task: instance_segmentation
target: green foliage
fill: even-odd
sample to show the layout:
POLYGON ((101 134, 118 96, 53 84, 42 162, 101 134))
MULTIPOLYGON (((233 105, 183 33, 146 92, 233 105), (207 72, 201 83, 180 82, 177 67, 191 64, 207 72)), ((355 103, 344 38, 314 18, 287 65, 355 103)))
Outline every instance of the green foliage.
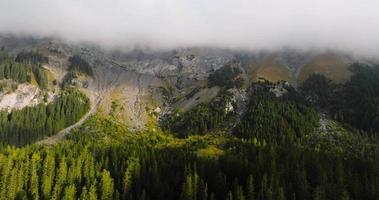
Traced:
POLYGON ((20 146, 31 143, 46 136, 52 135, 56 133, 60 130, 78 121, 89 109, 89 99, 82 93, 72 88, 68 88, 64 90, 59 98, 53 102, 47 105, 42 103, 34 107, 28 107, 18 110, 14 110, 10 113, 3 111, 0 112, 0 137, 2 142, 5 143, 20 146))
POLYGON ((40 88, 43 89, 47 89, 48 85, 48 80, 47 76, 45 72, 46 71, 42 69, 42 67, 38 66, 40 67, 33 67, 32 70, 33 73, 40 88))
POLYGON ((227 124, 226 122, 230 121, 232 116, 232 112, 227 112, 226 108, 227 104, 231 103, 231 93, 225 91, 221 91, 218 96, 213 99, 210 103, 201 103, 197 105, 188 111, 183 113, 175 113, 166 117, 162 123, 163 128, 168 129, 175 134, 180 137, 186 137, 193 134, 205 134, 210 131, 215 129, 226 128, 227 124))
POLYGON ((5 59, 0 59, 0 79, 12 79, 20 83, 24 83, 28 81, 30 81, 31 71, 31 67, 29 67, 26 65, 22 63, 17 63, 12 60, 12 59, 7 58, 5 59))
POLYGON ((291 91, 291 88, 288 88, 289 92, 283 96, 277 98, 274 93, 270 91, 272 85, 264 83, 257 83, 251 87, 252 93, 246 112, 242 118, 240 123, 235 127, 234 131, 235 135, 242 138, 251 139, 256 138, 261 141, 269 141, 279 143, 283 143, 294 142, 305 135, 313 132, 318 125, 319 119, 318 113, 313 109, 303 104, 296 96, 295 91, 291 91))
POLYGON ((237 87, 237 88, 241 88, 244 84, 244 80, 241 76, 242 72, 240 68, 237 66, 235 66, 235 63, 229 63, 222 67, 216 70, 216 71, 209 75, 208 79, 208 83, 210 87, 215 86, 230 88, 237 87))
POLYGON ((103 170, 102 174, 101 175, 101 200, 112 200, 113 198, 114 193, 113 188, 114 190, 114 185, 113 180, 110 174, 107 170, 103 170))
POLYGON ((345 198, 374 200, 378 197, 379 169, 379 151, 369 160, 362 158, 354 158, 334 152, 322 152, 291 145, 279 146, 275 145, 257 146, 243 139, 228 137, 221 143, 214 142, 221 136, 191 136, 186 139, 178 139, 160 132, 130 132, 127 128, 108 117, 94 116, 67 141, 49 147, 29 146, 21 148, 7 147, 0 148, 0 198, 5 199, 23 198, 32 199, 38 194, 40 199, 152 199, 156 200, 181 199, 250 199, 322 199, 339 200, 345 198), (219 155, 217 159, 197 156, 196 151, 211 144, 221 149, 226 153, 219 155), (200 140, 203 144, 199 145, 200 140))
POLYGON ((255 200, 256 194, 255 196, 255 191, 254 180, 253 176, 250 175, 247 179, 246 188, 246 192, 247 196, 246 200, 255 200))
POLYGON ((93 76, 93 73, 92 68, 86 60, 85 60, 81 57, 77 55, 74 55, 69 58, 70 65, 69 67, 69 71, 77 71, 86 74, 90 76, 93 76))
POLYGON ((31 51, 27 52, 23 51, 16 56, 15 61, 19 63, 24 63, 37 64, 41 64, 48 63, 48 57, 47 57, 43 55, 37 51, 31 51))
POLYGON ((32 76, 34 75, 41 89, 47 89, 48 83, 48 79, 46 74, 41 65, 48 62, 48 58, 42 55, 37 52, 22 52, 17 55, 16 59, 14 59, 5 52, 2 52, 2 56, 0 58, 0 79, 12 79, 20 83, 31 82, 32 76))
POLYGON ((42 183, 41 187, 42 195, 43 199, 50 199, 51 195, 52 188, 53 188, 55 172, 55 159, 54 155, 50 152, 46 155, 45 160, 42 167, 42 183))
POLYGON ((62 85, 60 86, 65 87, 73 83, 72 80, 78 77, 77 73, 74 71, 68 71, 64 77, 62 83, 62 85))
POLYGON ((62 199, 67 200, 76 200, 76 189, 74 185, 70 185, 65 188, 65 192, 64 195, 62 199))
POLYGON ((79 56, 75 55, 69 58, 69 60, 70 64, 68 70, 68 71, 63 79, 62 83, 62 87, 64 87, 68 85, 74 84, 73 79, 78 78, 78 77, 81 73, 86 74, 90 76, 94 76, 93 75, 92 67, 89 64, 89 63, 79 56))
MULTIPOLYGON (((168 200, 172 199, 205 200, 223 199, 242 200, 326 199, 330 200, 353 199, 376 200, 379 195, 379 147, 377 141, 362 134, 353 133, 341 125, 330 120, 326 127, 327 131, 317 129, 320 121, 317 111, 307 105, 303 97, 290 87, 286 87, 282 96, 275 96, 274 90, 277 84, 264 83, 252 85, 250 99, 247 105, 247 112, 237 124, 232 133, 219 133, 218 129, 226 128, 235 115, 225 112, 226 104, 230 101, 231 95, 222 93, 208 104, 202 104, 170 120, 167 130, 176 127, 176 134, 185 138, 176 138, 171 134, 162 132, 159 128, 133 132, 113 117, 98 115, 92 117, 65 141, 49 147, 33 145, 20 148, 9 146, 0 146, 0 199, 141 199, 168 200), (201 133, 204 135, 190 135, 193 133, 201 133)), ((41 105, 35 108, 25 108, 22 114, 10 113, 1 113, 1 128, 8 122, 14 120, 26 130, 33 130, 44 133, 44 129, 37 129, 28 124, 36 125, 46 122, 50 115, 54 117, 44 127, 54 127, 55 123, 66 125, 74 122, 88 107, 88 100, 79 92, 67 87, 61 98, 48 105, 41 105)), ((361 85, 354 82, 354 78, 344 87, 361 85)), ((9 133, 16 134, 19 130, 15 125, 9 133)), ((369 86, 369 94, 377 89, 369 86)), ((20 138, 28 138, 21 134, 20 138)))
POLYGON ((306 147, 312 149, 316 151, 322 151, 328 153, 334 153, 343 154, 351 157, 364 158, 369 160, 375 157, 375 152, 379 147, 377 140, 373 140, 368 137, 364 133, 360 133, 356 131, 350 130, 346 128, 339 123, 332 120, 326 120, 325 130, 318 130, 314 132, 303 137, 301 143, 306 147))
POLYGON ((236 113, 234 109, 239 106, 232 100, 232 94, 224 90, 221 91, 218 96, 208 103, 201 103, 192 108, 188 111, 183 113, 179 112, 174 113, 163 119, 162 126, 164 129, 169 130, 180 137, 187 137, 188 135, 197 134, 203 135, 212 131, 230 128, 233 123, 236 124, 232 132, 239 137, 249 139, 257 138, 260 141, 266 141, 280 143, 285 142, 289 142, 293 143, 302 137, 315 131, 319 124, 319 117, 317 111, 307 105, 305 99, 291 87, 283 83, 274 84, 266 83, 256 83, 250 88, 251 94, 244 116, 238 121, 236 121, 236 113), (284 91, 281 97, 276 97, 274 91, 284 91), (227 111, 229 106, 233 106, 233 111, 227 111))
POLYGON ((336 119, 357 129, 368 132, 372 136, 376 136, 379 131, 379 66, 372 66, 356 63, 350 66, 353 75, 349 81, 343 84, 337 85, 333 85, 330 80, 321 75, 311 75, 303 84, 301 88, 305 95, 311 103, 327 111, 336 119))
POLYGON ((346 84, 342 85, 336 93, 336 97, 333 103, 332 112, 337 120, 350 124, 358 129, 370 132, 373 134, 379 132, 379 66, 369 66, 357 63, 351 66, 351 68, 354 74, 346 84))
POLYGON ((301 87, 301 91, 305 94, 304 95, 313 105, 318 106, 322 108, 329 106, 333 96, 333 91, 335 87, 332 83, 332 81, 328 79, 324 76, 320 74, 311 74, 306 81, 304 81, 301 87))

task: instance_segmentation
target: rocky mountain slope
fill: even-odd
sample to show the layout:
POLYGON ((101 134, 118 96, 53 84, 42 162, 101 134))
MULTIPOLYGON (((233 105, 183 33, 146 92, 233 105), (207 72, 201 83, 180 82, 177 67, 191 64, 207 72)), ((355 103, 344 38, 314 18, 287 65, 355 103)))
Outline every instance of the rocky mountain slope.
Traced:
MULTIPOLYGON (((93 71, 93 76, 82 76, 74 78, 73 83, 90 97, 92 104, 99 102, 98 110, 105 114, 112 114, 132 128, 139 129, 144 128, 150 120, 154 121, 160 116, 177 109, 186 110, 200 103, 209 101, 216 96, 219 90, 217 86, 207 87, 207 77, 220 68, 230 63, 236 63, 240 69, 246 82, 244 88, 254 81, 264 79, 274 82, 282 80, 287 81, 295 87, 313 73, 322 74, 336 82, 344 82, 352 75, 347 66, 356 61, 365 62, 373 62, 366 59, 358 58, 346 53, 329 51, 301 51, 290 49, 283 49, 277 52, 257 51, 238 51, 210 48, 185 48, 166 51, 143 50, 137 49, 130 51, 112 50, 106 49, 90 44, 69 44, 56 39, 48 38, 42 38, 38 39, 32 38, 8 36, 0 36, 0 46, 8 50, 15 55, 22 51, 37 51, 49 57, 49 62, 45 67, 58 83, 62 83, 68 70, 69 63, 68 58, 73 55, 78 55, 89 63, 93 71)), ((41 100, 34 100, 38 93, 30 86, 24 86, 19 89, 28 91, 21 92, 17 90, 7 94, 3 91, 0 95, 0 109, 16 109, 22 106, 31 106, 41 100), (18 99, 14 101, 9 99, 18 99)), ((234 93, 240 96, 244 91, 234 93)))

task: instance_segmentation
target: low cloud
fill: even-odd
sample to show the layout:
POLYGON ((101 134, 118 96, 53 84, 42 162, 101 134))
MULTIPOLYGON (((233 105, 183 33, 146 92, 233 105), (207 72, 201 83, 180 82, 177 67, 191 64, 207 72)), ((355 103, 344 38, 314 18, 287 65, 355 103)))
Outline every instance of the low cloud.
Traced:
POLYGON ((374 55, 379 53, 379 1, 373 0, 315 0, 309 1, 301 0, 148 0, 5 0, 0 0, 0 32, 26 35, 59 37, 69 41, 78 42, 94 42, 102 45, 113 46, 134 46, 139 45, 157 48, 171 48, 187 46, 210 46, 240 49, 276 49, 284 46, 298 48, 326 48, 347 50, 365 54, 374 55))

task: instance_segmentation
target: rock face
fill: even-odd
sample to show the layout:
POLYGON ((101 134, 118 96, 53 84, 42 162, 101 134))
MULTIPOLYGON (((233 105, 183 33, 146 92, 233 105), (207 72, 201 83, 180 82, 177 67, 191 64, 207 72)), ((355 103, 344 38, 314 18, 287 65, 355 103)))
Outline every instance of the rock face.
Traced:
POLYGON ((19 109, 23 108, 27 106, 34 106, 40 103, 47 103, 51 102, 54 98, 54 94, 50 92, 47 97, 46 101, 44 101, 44 95, 45 93, 41 91, 38 87, 28 84, 20 84, 15 91, 4 93, 5 92, 0 93, 0 110, 5 110, 9 112, 13 109, 19 109))
MULTIPOLYGON (((274 81, 285 80, 295 86, 312 73, 321 73, 332 79, 336 73, 345 75, 337 77, 341 80, 346 80, 350 74, 347 67, 353 61, 363 61, 340 52, 304 52, 291 49, 285 49, 275 52, 260 52, 235 51, 212 48, 187 48, 165 51, 137 50, 130 51, 112 50, 107 50, 91 44, 68 44, 58 40, 50 39, 17 38, 12 36, 1 36, 0 41, 0 46, 10 50, 15 54, 23 50, 37 50, 49 57, 49 63, 46 67, 53 73, 59 84, 63 79, 69 65, 68 58, 73 55, 79 55, 91 64, 94 73, 93 77, 82 77, 76 81, 81 89, 89 96, 93 103, 101 99, 100 111, 113 115, 133 128, 143 128, 152 117, 151 113, 163 114, 172 109, 183 109, 187 110, 201 102, 205 102, 217 95, 218 88, 210 88, 206 86, 208 76, 216 70, 230 62, 237 63, 243 70, 243 75, 249 83, 260 78, 274 81), (338 63, 337 68, 333 69, 333 63, 338 63), (159 106, 159 112, 153 111, 159 106)), ((29 105, 35 105, 38 92, 35 88, 23 86, 17 94, 13 93, 0 97, 0 108, 18 108, 29 105)), ((239 93, 236 97, 236 101, 242 102, 246 94, 239 93)), ((283 91, 277 90, 278 95, 283 91)), ((231 107, 227 109, 237 109, 231 107)))
POLYGON ((162 77, 174 77, 181 76, 201 80, 205 80, 210 72, 214 71, 233 59, 234 57, 233 53, 226 50, 214 49, 206 49, 189 48, 187 49, 180 49, 171 51, 159 52, 144 52, 136 50, 131 52, 125 53, 116 52, 118 53, 111 53, 111 57, 117 62, 128 67, 129 69, 142 74, 147 74, 162 77))

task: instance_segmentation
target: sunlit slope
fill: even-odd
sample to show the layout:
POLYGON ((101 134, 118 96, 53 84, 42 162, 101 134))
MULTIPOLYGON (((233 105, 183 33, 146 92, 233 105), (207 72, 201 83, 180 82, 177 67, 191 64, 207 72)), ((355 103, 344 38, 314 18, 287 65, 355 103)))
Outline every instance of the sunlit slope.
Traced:
POLYGON ((349 63, 345 61, 339 56, 335 54, 324 54, 316 56, 315 57, 311 59, 311 61, 303 66, 300 71, 298 76, 298 80, 300 83, 307 79, 311 74, 316 73, 321 74, 325 76, 333 81, 337 83, 342 83, 348 80, 352 74, 350 70, 349 72, 348 66, 349 68, 349 63))
POLYGON ((257 69, 253 71, 252 78, 255 82, 256 81, 261 78, 263 78, 271 82, 275 82, 283 80, 286 81, 293 82, 291 71, 286 66, 275 61, 276 56, 277 55, 273 54, 264 59, 257 69))

